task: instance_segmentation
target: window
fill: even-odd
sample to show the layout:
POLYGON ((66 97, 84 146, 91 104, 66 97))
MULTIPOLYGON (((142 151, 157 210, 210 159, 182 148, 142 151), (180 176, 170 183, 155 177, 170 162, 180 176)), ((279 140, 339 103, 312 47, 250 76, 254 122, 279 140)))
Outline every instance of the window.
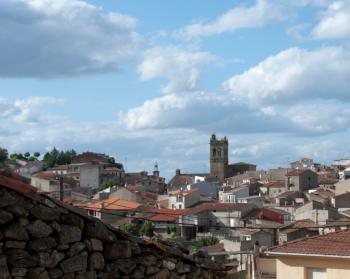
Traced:
POLYGON ((181 203, 179 206, 179 209, 183 208, 182 207, 181 203))
POLYGON ((216 156, 216 150, 217 149, 213 148, 213 156, 216 156))
POLYGON ((308 178, 309 182, 311 179, 309 176, 308 178))
POLYGON ((149 182, 149 185, 151 185, 151 182, 149 182))
POLYGON ((310 267, 306 268, 306 273, 307 277, 305 278, 310 279, 325 279, 327 278, 327 274, 326 269, 320 268, 308 268, 310 267))
POLYGON ((144 185, 144 182, 142 182, 142 185, 144 185))
POLYGON ((76 177, 77 180, 79 180, 79 177, 76 177))
POLYGON ((216 212, 216 210, 213 210, 213 212, 216 212))
POLYGON ((219 147, 217 152, 218 154, 218 156, 221 156, 221 149, 219 147))

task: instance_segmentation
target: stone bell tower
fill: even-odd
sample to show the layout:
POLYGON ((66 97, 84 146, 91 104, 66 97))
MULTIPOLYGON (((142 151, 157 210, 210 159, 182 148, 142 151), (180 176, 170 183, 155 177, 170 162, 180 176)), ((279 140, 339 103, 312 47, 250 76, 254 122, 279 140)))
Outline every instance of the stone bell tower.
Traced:
POLYGON ((210 174, 215 177, 220 178, 218 179, 223 180, 227 177, 228 171, 228 140, 226 136, 220 140, 217 139, 215 134, 214 132, 211 136, 210 141, 210 174))

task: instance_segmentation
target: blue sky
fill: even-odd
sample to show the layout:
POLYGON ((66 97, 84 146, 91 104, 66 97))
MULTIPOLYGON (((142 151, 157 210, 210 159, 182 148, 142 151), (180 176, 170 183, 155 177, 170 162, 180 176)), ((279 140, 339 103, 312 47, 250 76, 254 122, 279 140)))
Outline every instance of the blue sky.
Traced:
POLYGON ((154 161, 158 161, 161 174, 169 179, 177 168, 189 172, 209 171, 209 138, 213 131, 220 137, 227 136, 230 142, 230 163, 244 161, 257 164, 259 170, 282 166, 301 157, 312 157, 315 161, 330 164, 332 160, 348 156, 350 113, 349 107, 350 63, 349 41, 350 35, 350 1, 305 0, 287 1, 272 0, 242 1, 172 1, 120 1, 16 0, 6 1, 0 0, 0 146, 12 152, 39 151, 43 154, 54 147, 63 150, 74 148, 77 152, 91 151, 109 154, 124 164, 128 157, 127 171, 153 170, 154 161))

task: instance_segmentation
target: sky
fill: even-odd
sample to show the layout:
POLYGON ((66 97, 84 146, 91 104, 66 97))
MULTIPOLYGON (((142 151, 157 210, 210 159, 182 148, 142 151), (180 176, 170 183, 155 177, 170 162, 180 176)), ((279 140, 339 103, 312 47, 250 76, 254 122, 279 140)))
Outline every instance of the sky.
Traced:
POLYGON ((183 173, 210 172, 209 151, 209 136, 215 132, 218 138, 227 136, 229 140, 229 163, 244 162, 256 164, 259 170, 286 166, 302 157, 313 158, 316 163, 324 162, 329 166, 334 159, 349 157, 350 93, 350 1, 306 0, 209 1, 203 0, 181 1, 33 0, 0 0, 0 147, 8 149, 9 153, 38 151, 43 154, 55 147, 60 150, 74 149, 79 153, 88 151, 108 154, 124 165, 127 172, 153 171, 154 162, 158 162, 160 174, 169 180, 178 168, 183 173))

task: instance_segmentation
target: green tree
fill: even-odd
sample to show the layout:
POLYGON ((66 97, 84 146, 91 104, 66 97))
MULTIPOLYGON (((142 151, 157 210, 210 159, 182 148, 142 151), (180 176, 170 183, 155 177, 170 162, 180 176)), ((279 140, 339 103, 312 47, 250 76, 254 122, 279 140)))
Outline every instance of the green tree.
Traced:
POLYGON ((35 157, 32 156, 28 158, 28 161, 35 161, 35 157))
POLYGON ((48 152, 46 152, 43 158, 43 161, 47 161, 45 162, 49 161, 50 155, 50 153, 48 152))
POLYGON ((107 181, 103 183, 97 190, 97 192, 103 191, 104 190, 111 186, 119 186, 119 182, 113 181, 107 181))
POLYGON ((16 161, 16 159, 23 159, 21 160, 25 159, 22 154, 23 153, 20 153, 16 154, 18 153, 14 153, 10 155, 10 160, 12 161, 16 161))
POLYGON ((123 169, 123 164, 119 163, 116 163, 114 158, 112 157, 113 158, 109 158, 108 161, 110 164, 114 164, 114 166, 120 169, 123 169))
POLYGON ((132 223, 127 223, 125 224, 120 226, 120 229, 131 234, 135 236, 138 236, 138 233, 136 224, 132 223))
POLYGON ((40 152, 34 152, 33 156, 34 156, 37 160, 39 156, 40 158, 41 153, 40 155, 40 152))
POLYGON ((8 150, 4 148, 0 148, 0 162, 4 162, 4 161, 8 160, 8 150))
POLYGON ((145 223, 141 226, 140 233, 141 236, 145 235, 149 237, 152 237, 154 234, 154 226, 151 221, 147 221, 149 220, 145 221, 145 223))
POLYGON ((176 230, 177 232, 176 227, 175 225, 171 226, 173 225, 166 225, 167 230, 171 231, 173 233, 171 237, 171 238, 175 238, 176 236, 176 230))
POLYGON ((196 245, 192 245, 188 246, 189 250, 196 250, 200 249, 204 247, 211 246, 218 244, 219 242, 218 238, 214 236, 210 236, 208 237, 203 237, 198 241, 196 245))
POLYGON ((24 156, 27 160, 29 158, 31 154, 29 152, 25 152, 27 153, 24 153, 24 156))

